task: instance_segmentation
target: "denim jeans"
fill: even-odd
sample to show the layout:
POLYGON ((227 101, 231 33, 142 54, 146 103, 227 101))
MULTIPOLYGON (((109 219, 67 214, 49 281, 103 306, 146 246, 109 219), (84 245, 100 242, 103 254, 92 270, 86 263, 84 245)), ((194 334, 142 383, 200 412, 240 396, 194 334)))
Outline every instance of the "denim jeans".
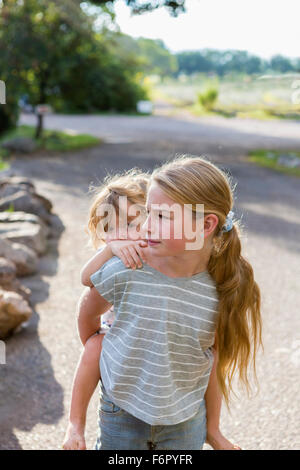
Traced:
POLYGON ((95 446, 95 450, 202 450, 206 437, 206 412, 205 399, 200 404, 200 408, 196 415, 186 421, 173 425, 151 425, 135 417, 115 404, 106 393, 103 383, 100 380, 101 392, 99 414, 99 428, 97 441, 95 446))

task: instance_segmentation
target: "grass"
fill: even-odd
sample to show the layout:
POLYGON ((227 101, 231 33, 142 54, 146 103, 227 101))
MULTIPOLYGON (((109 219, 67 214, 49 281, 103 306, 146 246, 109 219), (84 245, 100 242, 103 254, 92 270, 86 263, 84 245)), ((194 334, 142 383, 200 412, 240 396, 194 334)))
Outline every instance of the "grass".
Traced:
MULTIPOLYGON (((40 150, 62 152, 80 149, 97 145, 102 141, 98 138, 87 134, 79 134, 71 132, 44 130, 42 138, 37 140, 37 148, 40 150)), ((22 125, 2 135, 0 139, 0 143, 6 140, 18 137, 25 137, 34 139, 35 131, 35 127, 22 125)), ((3 155, 5 159, 5 155, 3 155)))
POLYGON ((295 91, 293 84, 296 78, 300 79, 300 74, 275 76, 274 77, 241 75, 224 77, 208 77, 204 74, 200 74, 194 77, 185 77, 176 79, 168 79, 161 83, 154 84, 154 90, 153 94, 157 99, 161 99, 177 108, 185 110, 197 116, 214 116, 219 115, 230 118, 234 117, 260 119, 264 120, 287 119, 300 120, 300 103, 296 104, 292 103, 292 96, 295 91), (219 93, 217 102, 210 111, 206 110, 197 104, 197 94, 204 91, 207 86, 212 86, 217 88, 219 93))
POLYGON ((5 161, 5 157, 2 156, 0 152, 0 171, 2 171, 8 168, 9 166, 9 164, 5 161))
POLYGON ((295 176, 300 177, 300 168, 290 168, 282 165, 277 162, 279 155, 286 154, 292 154, 296 157, 298 157, 300 162, 300 152, 295 151, 291 152, 291 151, 258 149, 248 153, 249 159, 253 162, 261 166, 273 169, 282 173, 295 176))

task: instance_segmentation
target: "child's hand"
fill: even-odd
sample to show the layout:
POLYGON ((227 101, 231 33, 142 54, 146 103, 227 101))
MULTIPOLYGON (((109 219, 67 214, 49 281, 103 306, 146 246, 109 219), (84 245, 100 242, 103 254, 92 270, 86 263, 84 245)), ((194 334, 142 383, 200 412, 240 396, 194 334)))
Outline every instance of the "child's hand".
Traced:
POLYGON ((134 240, 114 240, 109 242, 109 246, 113 254, 113 255, 117 256, 121 259, 125 266, 135 269, 136 267, 141 268, 142 264, 138 256, 138 254, 145 263, 146 261, 145 253, 143 252, 143 248, 146 248, 148 245, 146 241, 140 240, 132 241, 134 240))
POLYGON ((217 431, 211 432, 207 431, 206 443, 210 445, 214 450, 243 450, 237 445, 233 444, 223 436, 221 432, 218 429, 217 431))
POLYGON ((80 428, 75 426, 71 423, 69 423, 63 444, 62 446, 63 450, 86 450, 86 445, 84 435, 84 431, 80 428))

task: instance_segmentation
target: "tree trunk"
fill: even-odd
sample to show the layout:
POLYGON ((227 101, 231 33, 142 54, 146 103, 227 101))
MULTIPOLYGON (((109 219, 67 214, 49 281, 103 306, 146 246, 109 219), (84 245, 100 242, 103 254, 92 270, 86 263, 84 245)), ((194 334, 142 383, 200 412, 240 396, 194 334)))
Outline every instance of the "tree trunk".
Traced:
POLYGON ((42 114, 38 114, 37 117, 37 125, 36 129, 35 138, 38 139, 42 136, 43 128, 43 116, 42 114))

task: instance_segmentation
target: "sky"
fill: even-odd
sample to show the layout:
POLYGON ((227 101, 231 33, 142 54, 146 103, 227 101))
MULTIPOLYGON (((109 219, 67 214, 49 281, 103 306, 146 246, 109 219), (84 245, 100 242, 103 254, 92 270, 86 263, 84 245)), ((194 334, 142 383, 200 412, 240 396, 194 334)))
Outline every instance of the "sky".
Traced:
POLYGON ((131 11, 126 5, 124 0, 117 0, 115 4, 116 20, 122 32, 135 37, 144 37, 154 39, 162 39, 171 52, 179 52, 185 50, 197 50, 205 48, 246 50, 254 54, 267 59, 276 54, 281 54, 291 58, 300 57, 300 0, 186 0, 186 13, 181 14, 176 18, 172 17, 164 7, 155 11, 132 16, 131 11))

